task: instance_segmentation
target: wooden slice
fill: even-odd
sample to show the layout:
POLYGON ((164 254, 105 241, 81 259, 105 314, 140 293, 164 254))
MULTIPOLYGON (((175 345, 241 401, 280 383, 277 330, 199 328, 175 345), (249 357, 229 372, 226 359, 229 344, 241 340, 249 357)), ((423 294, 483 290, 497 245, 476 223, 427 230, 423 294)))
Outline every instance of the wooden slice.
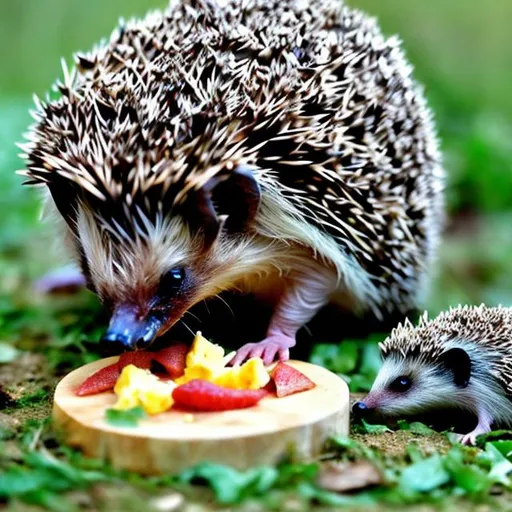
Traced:
POLYGON ((82 450, 86 455, 108 461, 115 467, 147 474, 175 473, 203 461, 226 464, 242 469, 258 465, 278 463, 285 455, 292 455, 293 459, 306 460, 318 454, 327 438, 333 435, 347 435, 349 424, 349 395, 347 386, 341 378, 321 367, 304 362, 292 361, 288 363, 307 375, 316 385, 314 389, 281 398, 273 396, 265 397, 256 407, 225 412, 188 414, 172 410, 140 421, 136 427, 128 428, 115 427, 105 421, 105 410, 115 404, 116 397, 113 391, 79 398, 74 391, 89 375, 117 360, 116 356, 83 366, 61 380, 55 391, 53 414, 55 428, 66 443, 82 450))

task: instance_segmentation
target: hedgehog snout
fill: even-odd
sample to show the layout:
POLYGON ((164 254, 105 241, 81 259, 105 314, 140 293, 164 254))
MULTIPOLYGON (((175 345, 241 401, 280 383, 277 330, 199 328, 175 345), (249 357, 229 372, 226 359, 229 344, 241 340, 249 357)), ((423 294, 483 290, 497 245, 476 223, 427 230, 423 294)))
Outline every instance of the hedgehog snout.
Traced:
POLYGON ((138 315, 135 307, 127 305, 123 305, 115 310, 107 330, 100 340, 100 345, 103 351, 107 353, 117 353, 147 348, 153 343, 162 325, 162 320, 156 315, 150 314, 145 317, 138 315))
POLYGON ((354 416, 358 417, 362 417, 366 416, 372 412, 372 408, 367 405, 364 401, 358 401, 353 404, 352 408, 352 412, 354 416))

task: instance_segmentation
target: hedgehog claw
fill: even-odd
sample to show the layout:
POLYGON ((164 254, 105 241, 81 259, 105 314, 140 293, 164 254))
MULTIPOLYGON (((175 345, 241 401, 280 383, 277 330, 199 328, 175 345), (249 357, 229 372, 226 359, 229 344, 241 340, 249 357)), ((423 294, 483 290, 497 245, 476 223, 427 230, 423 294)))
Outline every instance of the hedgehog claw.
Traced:
POLYGON ((472 432, 471 433, 465 434, 457 434, 457 438, 460 443, 464 445, 473 446, 476 444, 476 437, 480 434, 472 432))
POLYGON ((479 420, 477 425, 474 430, 466 434, 458 434, 457 438, 461 444, 474 446, 476 443, 476 438, 480 435, 485 434, 491 431, 491 427, 490 427, 492 420, 489 414, 484 411, 480 411, 478 418, 479 420))

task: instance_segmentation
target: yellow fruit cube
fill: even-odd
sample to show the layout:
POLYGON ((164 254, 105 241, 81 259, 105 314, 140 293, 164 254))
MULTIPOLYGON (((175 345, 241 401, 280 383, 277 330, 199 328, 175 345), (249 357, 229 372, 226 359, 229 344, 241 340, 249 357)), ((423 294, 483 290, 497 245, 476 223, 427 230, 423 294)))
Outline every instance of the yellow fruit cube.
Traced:
POLYGON ((251 358, 239 368, 238 375, 238 384, 240 389, 259 389, 265 386, 270 381, 270 377, 269 373, 266 369, 261 358, 251 358))
POLYGON ((222 387, 233 389, 239 389, 238 384, 238 372, 239 368, 232 367, 234 368, 225 368, 222 373, 213 379, 213 383, 222 387))
POLYGON ((197 332, 192 345, 191 349, 187 355, 186 362, 187 367, 190 367, 200 365, 207 367, 224 367, 224 349, 218 345, 212 343, 202 336, 201 332, 197 332))
POLYGON ((177 385, 180 385, 195 379, 200 379, 205 380, 211 382, 221 369, 213 368, 203 365, 195 365, 197 366, 186 367, 183 376, 182 376, 174 380, 177 385))
POLYGON ((270 380, 270 376, 263 363, 262 358, 252 358, 239 367, 225 368, 223 372, 212 381, 219 386, 234 389, 259 389, 267 384, 270 380))
POLYGON ((113 408, 123 410, 130 409, 137 406, 142 406, 146 413, 150 415, 158 414, 167 410, 173 405, 172 395, 172 391, 176 385, 172 382, 166 382, 162 381, 157 377, 146 370, 141 369, 133 365, 127 365, 122 371, 115 385, 114 391, 119 398, 113 408))
POLYGON ((139 400, 141 405, 147 414, 152 415, 156 415, 169 409, 173 405, 172 392, 173 387, 170 387, 167 383, 160 381, 153 385, 152 389, 145 390, 139 394, 139 400))
POLYGON ((191 349, 187 355, 184 375, 175 380, 176 384, 180 385, 195 379, 201 379, 213 382, 216 377, 224 371, 225 362, 224 349, 218 345, 211 343, 198 332, 195 337, 191 349))

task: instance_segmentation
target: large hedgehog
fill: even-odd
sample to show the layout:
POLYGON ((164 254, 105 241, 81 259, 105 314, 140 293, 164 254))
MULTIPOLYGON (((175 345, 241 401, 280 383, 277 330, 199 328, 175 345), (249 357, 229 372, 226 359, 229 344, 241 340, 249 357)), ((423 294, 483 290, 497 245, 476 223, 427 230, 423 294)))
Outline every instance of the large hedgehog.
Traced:
POLYGON ((37 104, 36 119, 24 147, 29 183, 47 186, 50 207, 59 211, 59 228, 73 251, 88 284, 112 311, 112 320, 103 341, 129 350, 146 346, 170 328, 193 305, 226 289, 272 296, 276 306, 264 342, 244 346, 237 354, 237 362, 251 356, 286 359, 299 329, 330 301, 354 313, 369 311, 382 315, 414 309, 425 291, 440 232, 443 176, 431 115, 396 39, 383 37, 375 21, 335 0, 233 0, 221 5, 212 1, 174 1, 167 11, 121 25, 108 42, 76 58, 77 69, 66 73, 60 99, 37 104))

